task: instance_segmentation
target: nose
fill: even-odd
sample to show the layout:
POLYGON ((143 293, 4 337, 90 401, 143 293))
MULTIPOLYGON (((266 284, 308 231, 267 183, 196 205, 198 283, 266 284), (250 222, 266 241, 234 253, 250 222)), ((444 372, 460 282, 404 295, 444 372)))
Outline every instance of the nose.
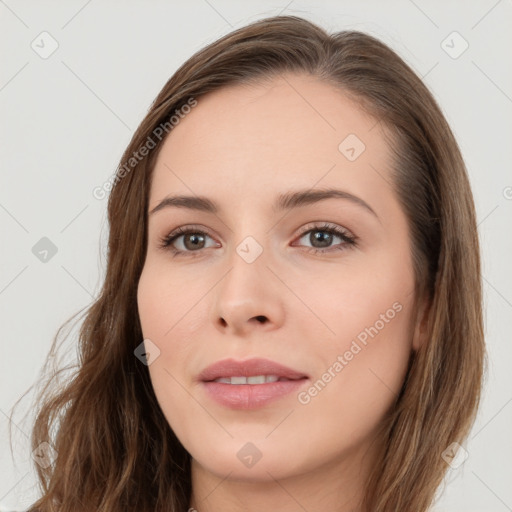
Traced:
POLYGON ((283 291, 283 285, 267 265, 268 262, 264 252, 254 261, 249 263, 236 252, 230 260, 230 268, 215 288, 214 301, 212 308, 212 319, 216 328, 224 334, 247 336, 253 331, 268 331, 277 329, 282 325, 284 317, 283 291))

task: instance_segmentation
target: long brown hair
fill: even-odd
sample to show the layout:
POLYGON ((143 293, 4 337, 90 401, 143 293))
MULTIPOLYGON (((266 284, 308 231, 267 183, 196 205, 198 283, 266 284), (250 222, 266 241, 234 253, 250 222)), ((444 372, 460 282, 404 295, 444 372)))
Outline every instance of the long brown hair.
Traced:
MULTIPOLYGON (((52 465, 45 468, 36 465, 42 496, 31 508, 43 512, 75 512, 85 510, 124 512, 131 509, 140 512, 186 511, 191 494, 190 457, 173 432, 156 401, 147 369, 133 354, 143 338, 137 310, 137 287, 146 256, 148 197, 154 161, 165 137, 154 138, 155 129, 169 122, 169 117, 194 99, 200 104, 201 96, 230 84, 257 83, 288 73, 307 74, 329 83, 350 97, 386 128, 393 157, 393 184, 409 223, 417 293, 429 296, 428 339, 412 357, 402 391, 381 425, 386 447, 376 462, 363 499, 365 512, 427 511, 448 467, 441 454, 453 442, 463 443, 474 420, 480 398, 485 360, 481 297, 480 255, 473 200, 466 170, 457 142, 431 93, 413 71, 396 53, 372 36, 356 31, 342 31, 331 35, 317 25, 292 15, 264 19, 232 32, 197 52, 175 72, 155 99, 122 156, 108 201, 109 240, 106 276, 98 298, 89 306, 79 333, 78 364, 68 383, 56 385, 56 374, 51 374, 37 399, 38 409, 31 440, 33 450, 47 441, 58 453, 52 465), (131 162, 134 154, 148 142, 150 136, 156 144, 147 157, 131 162)), ((52 344, 51 355, 59 336, 60 328, 52 344)))

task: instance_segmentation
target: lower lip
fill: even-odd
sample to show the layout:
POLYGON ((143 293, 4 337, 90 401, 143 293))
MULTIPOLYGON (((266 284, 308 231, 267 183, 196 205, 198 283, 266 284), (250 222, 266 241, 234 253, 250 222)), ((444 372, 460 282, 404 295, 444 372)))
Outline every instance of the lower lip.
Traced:
POLYGON ((220 404, 227 407, 235 409, 252 409, 262 407, 276 400, 297 390, 304 385, 308 378, 292 380, 261 384, 230 384, 215 382, 202 382, 206 390, 212 398, 220 404))

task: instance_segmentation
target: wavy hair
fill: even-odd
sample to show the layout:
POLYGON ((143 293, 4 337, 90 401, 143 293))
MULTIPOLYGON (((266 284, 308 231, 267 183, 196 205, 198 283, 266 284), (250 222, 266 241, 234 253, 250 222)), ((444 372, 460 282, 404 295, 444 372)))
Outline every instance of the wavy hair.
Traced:
POLYGON ((427 316, 428 341, 412 355, 402 390, 380 426, 385 445, 373 468, 365 490, 363 510, 370 512, 425 511, 431 506, 448 467, 440 455, 453 442, 463 443, 474 421, 479 404, 486 360, 483 330, 480 261, 480 253, 473 198, 463 158, 453 134, 432 94, 408 65, 394 51, 374 37, 358 31, 346 30, 331 34, 314 23, 295 16, 277 16, 257 21, 230 33, 197 52, 178 69, 160 91, 133 136, 118 165, 108 200, 109 233, 106 274, 97 298, 89 305, 79 331, 77 365, 65 383, 57 382, 60 371, 45 375, 61 330, 76 314, 58 330, 42 372, 45 384, 36 400, 37 410, 31 438, 32 450, 47 441, 59 454, 49 467, 36 466, 41 496, 32 506, 32 512, 78 512, 92 509, 101 512, 182 512, 188 508, 191 494, 190 457, 170 427, 156 400, 147 368, 133 354, 143 338, 137 308, 137 289, 146 254, 148 198, 154 162, 165 137, 158 141, 146 158, 130 161, 157 128, 191 100, 231 84, 258 84, 290 72, 311 76, 336 87, 383 125, 392 154, 392 181, 409 225, 417 294, 429 297, 427 316))

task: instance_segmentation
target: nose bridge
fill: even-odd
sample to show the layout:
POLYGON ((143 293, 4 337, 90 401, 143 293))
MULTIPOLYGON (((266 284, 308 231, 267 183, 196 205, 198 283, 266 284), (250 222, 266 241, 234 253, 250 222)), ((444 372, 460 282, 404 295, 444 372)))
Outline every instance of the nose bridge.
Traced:
POLYGON ((238 244, 234 245, 229 258, 229 272, 226 277, 226 281, 222 287, 226 299, 234 302, 232 303, 241 302, 249 303, 255 302, 264 287, 261 286, 269 279, 267 275, 269 272, 265 265, 268 263, 268 248, 258 241, 252 236, 245 236, 238 244))
POLYGON ((262 234, 244 236, 241 241, 231 246, 231 253, 228 258, 228 270, 219 284, 215 297, 215 303, 212 308, 213 320, 216 325, 236 331, 241 331, 248 328, 256 322, 280 323, 283 313, 283 308, 279 294, 276 289, 276 283, 272 282, 273 273, 267 268, 268 264, 271 268, 271 251, 262 234), (261 242, 255 238, 260 238, 261 242))
POLYGON ((239 214, 234 224, 231 229, 232 244, 227 245, 232 249, 229 258, 229 263, 233 270, 242 274, 249 273, 255 269, 263 272, 265 268, 265 264, 271 259, 270 248, 270 237, 266 225, 262 220, 262 215, 257 211, 261 211, 262 205, 254 205, 252 210, 246 210, 245 214, 242 213, 244 205, 240 204, 238 210, 239 214))

